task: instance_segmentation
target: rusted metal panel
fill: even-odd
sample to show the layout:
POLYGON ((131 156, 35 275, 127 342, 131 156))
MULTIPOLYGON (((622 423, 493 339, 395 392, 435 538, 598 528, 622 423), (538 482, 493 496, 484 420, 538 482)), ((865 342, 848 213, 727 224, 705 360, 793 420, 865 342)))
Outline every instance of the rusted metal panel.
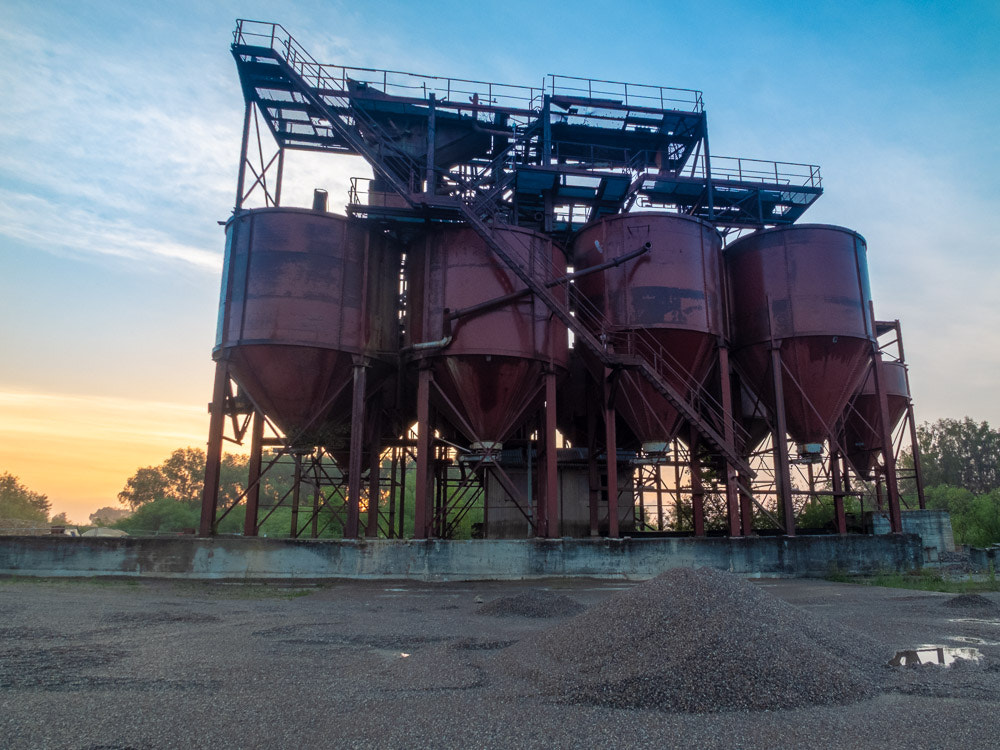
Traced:
POLYGON ((349 431, 352 371, 355 359, 371 360, 374 382, 386 376, 398 351, 398 323, 395 311, 399 253, 382 234, 343 217, 300 209, 270 208, 242 212, 229 220, 218 335, 214 358, 228 361, 232 377, 244 388, 251 400, 289 436, 309 425, 307 442, 315 444, 337 443, 349 431))
MULTIPOLYGON (((705 221, 683 215, 646 212, 603 219, 584 228, 574 241, 574 261, 581 270, 622 256, 649 242, 651 250, 633 261, 578 280, 577 285, 583 298, 578 316, 591 324, 595 334, 608 336, 615 346, 630 348, 656 362, 658 372, 686 397, 705 381, 715 360, 716 342, 725 332, 722 285, 721 239, 717 231, 705 221)), ((677 411, 642 376, 625 373, 615 407, 641 442, 669 440, 675 436, 682 421, 677 411)))
MULTIPOLYGON (((870 479, 883 441, 879 427, 880 407, 870 368, 865 381, 852 400, 844 416, 844 434, 843 445, 847 458, 857 473, 870 479)), ((889 414, 889 431, 893 431, 906 413, 910 399, 905 365, 898 361, 882 360, 880 364, 883 384, 886 392, 889 414)))
POLYGON ((772 344, 780 348, 788 431, 798 442, 822 442, 863 378, 875 331, 868 308, 870 297, 865 239, 848 229, 823 225, 801 225, 761 231, 735 241, 724 253, 729 282, 732 335, 735 359, 770 411, 775 408, 770 370, 772 344))
MULTIPOLYGON (((528 294, 450 321, 447 314, 525 290, 525 285, 491 251, 474 230, 466 227, 437 227, 430 230, 410 248, 407 261, 409 313, 406 343, 415 362, 429 361, 434 375, 436 405, 470 441, 503 441, 542 401, 542 374, 547 367, 563 374, 568 366, 568 338, 566 327, 551 315, 546 306, 528 294)), ((546 237, 526 230, 498 229, 523 256, 524 263, 539 282, 544 283, 566 275, 565 257, 546 237)), ((557 286, 552 293, 565 300, 566 289, 557 286)))

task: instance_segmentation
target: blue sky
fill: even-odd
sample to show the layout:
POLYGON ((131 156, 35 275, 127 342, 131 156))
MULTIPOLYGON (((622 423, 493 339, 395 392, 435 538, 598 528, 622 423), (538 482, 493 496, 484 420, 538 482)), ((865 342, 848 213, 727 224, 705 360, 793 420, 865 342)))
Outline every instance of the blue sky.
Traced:
MULTIPOLYGON (((793 2, 621 3, 324 2, 272 3, 0 2, 5 63, 0 72, 4 112, 0 126, 0 470, 11 471, 80 521, 98 505, 107 505, 137 466, 160 462, 174 446, 204 444, 223 235, 218 224, 232 210, 243 104, 228 45, 237 16, 281 22, 320 61, 534 85, 548 72, 704 90, 713 153, 820 164, 826 193, 803 220, 840 224, 866 235, 878 317, 902 318, 918 420, 968 415, 1000 426, 1000 400, 995 394, 1000 366, 1000 264, 995 222, 1000 174, 1000 146, 994 133, 1000 114, 1000 3, 793 2)), ((290 156, 285 203, 306 205, 315 186, 329 189, 333 206, 345 203, 348 176, 366 172, 360 165, 290 156)))

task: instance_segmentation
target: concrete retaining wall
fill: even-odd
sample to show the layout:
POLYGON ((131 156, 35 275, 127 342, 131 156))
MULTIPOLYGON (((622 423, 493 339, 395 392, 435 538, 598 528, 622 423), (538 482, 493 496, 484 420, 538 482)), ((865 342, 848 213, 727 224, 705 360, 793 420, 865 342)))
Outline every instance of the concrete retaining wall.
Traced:
MULTIPOLYGON (((901 518, 903 533, 919 535, 922 541, 924 562, 938 562, 940 554, 955 551, 953 532, 948 510, 902 510, 901 518)), ((886 515, 874 513, 871 519, 872 532, 878 535, 890 533, 890 524, 886 515)))
POLYGON ((98 538, 0 537, 0 575, 57 576, 134 576, 207 579, 316 579, 511 580, 553 577, 584 577, 644 580, 672 567, 710 567, 764 577, 820 577, 835 571, 861 573, 883 570, 908 570, 920 567, 922 555, 921 539, 914 535, 860 536, 830 536, 694 539, 690 538, 430 541, 380 540, 285 540, 242 538, 98 538))

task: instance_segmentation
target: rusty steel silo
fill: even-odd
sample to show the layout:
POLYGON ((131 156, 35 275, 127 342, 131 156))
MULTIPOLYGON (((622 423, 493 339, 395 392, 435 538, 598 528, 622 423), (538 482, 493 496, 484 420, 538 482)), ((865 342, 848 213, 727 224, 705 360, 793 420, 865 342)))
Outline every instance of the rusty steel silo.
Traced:
MULTIPOLYGON (((880 428, 881 409, 870 367, 863 384, 851 400, 844 417, 843 449, 848 460, 857 473, 867 479, 871 479, 878 455, 883 449, 882 432, 880 428)), ((885 359, 880 361, 881 385, 885 392, 888 411, 888 432, 892 433, 907 412, 910 398, 906 367, 902 362, 885 359)))
POLYGON ((289 440, 301 446, 324 446, 342 457, 347 446, 351 421, 352 385, 355 366, 366 366, 369 392, 391 371, 398 349, 398 320, 395 311, 398 282, 398 252, 383 234, 357 221, 319 211, 290 208, 264 208, 240 212, 226 223, 226 251, 217 339, 213 354, 215 360, 227 362, 230 373, 254 404, 282 430, 289 440))
MULTIPOLYGON (((595 335, 604 336, 613 346, 630 348, 654 362, 659 373, 685 398, 704 383, 715 361, 717 342, 725 333, 720 235, 711 224, 693 217, 676 214, 643 212, 602 219, 583 228, 574 241, 574 262, 581 271, 633 253, 648 243, 650 250, 627 263, 579 278, 576 283, 582 297, 580 319, 593 326, 595 335)), ((648 449, 655 444, 663 444, 676 436, 682 421, 680 414, 643 376, 625 371, 615 407, 635 436, 648 449)))
MULTIPOLYGON (((476 447, 492 451, 526 420, 545 397, 541 386, 543 372, 566 373, 569 357, 567 328, 553 316, 543 303, 528 293, 524 282, 492 252, 487 244, 474 230, 466 226, 448 225, 432 227, 407 249, 407 279, 408 313, 405 347, 414 368, 429 370, 436 386, 431 398, 444 419, 476 447)), ((540 285, 565 275, 566 263, 562 252, 544 235, 523 229, 505 228, 494 230, 508 246, 516 249, 523 266, 540 285)), ((554 294, 565 295, 565 288, 555 287, 554 294)))
POLYGON ((731 299, 730 307, 733 357, 748 378, 748 384, 773 413, 779 405, 776 391, 782 391, 781 405, 788 434, 809 452, 829 436, 837 419, 864 378, 874 339, 865 239, 851 230, 828 225, 798 225, 759 231, 733 242, 724 252, 731 299), (781 378, 776 388, 775 368, 781 378))

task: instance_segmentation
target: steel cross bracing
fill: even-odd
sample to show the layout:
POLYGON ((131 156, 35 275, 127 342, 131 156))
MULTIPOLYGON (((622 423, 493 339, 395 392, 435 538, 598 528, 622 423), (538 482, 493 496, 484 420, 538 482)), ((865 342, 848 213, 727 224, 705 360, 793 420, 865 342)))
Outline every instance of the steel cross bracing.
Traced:
MULTIPOLYGON (((234 54, 270 58, 280 78, 313 107, 315 112, 345 145, 367 160, 377 175, 414 209, 429 209, 437 213, 452 213, 456 219, 462 219, 485 241, 490 248, 604 366, 613 370, 624 368, 636 370, 703 435, 707 442, 723 455, 742 474, 753 475, 749 465, 737 451, 657 370, 647 359, 640 355, 622 356, 611 351, 593 335, 554 293, 536 280, 516 258, 516 251, 505 238, 493 231, 492 224, 502 222, 502 209, 489 192, 474 182, 466 182, 460 195, 438 195, 431 190, 420 192, 415 191, 414 178, 420 174, 422 165, 395 145, 379 123, 364 109, 353 106, 348 91, 337 79, 325 74, 324 67, 307 55, 289 36, 284 39, 284 53, 273 47, 234 47, 234 54), (407 173, 411 178, 405 183, 400 176, 407 173)), ((425 169, 431 183, 438 177, 454 178, 451 173, 443 174, 429 162, 425 169)))
MULTIPOLYGON (((648 380, 732 465, 747 476, 753 473, 739 454, 658 371, 644 356, 623 356, 608 349, 569 310, 553 293, 536 281, 516 258, 516 249, 492 227, 505 223, 511 217, 505 200, 519 173, 509 167, 539 145, 513 138, 493 159, 461 174, 439 167, 430 156, 423 163, 405 151, 351 90, 349 77, 331 75, 328 67, 315 62, 280 26, 264 25, 270 29, 269 45, 247 45, 240 25, 233 50, 239 64, 247 99, 270 113, 269 107, 304 111, 314 132, 327 134, 313 144, 360 154, 370 163, 377 176, 413 210, 423 215, 466 221, 525 284, 606 368, 633 368, 648 380), (285 91, 285 99, 264 99, 259 90, 285 91), (438 194, 438 185, 450 187, 450 194, 438 194), (424 176, 427 190, 419 189, 424 176)), ((743 186, 748 178, 763 185, 782 183, 790 191, 777 163, 757 163, 773 165, 774 179, 754 175, 749 162, 736 159, 735 178, 721 181, 743 186)), ((700 183, 709 197, 708 208, 712 211, 712 181, 707 154, 696 154, 688 180, 700 183)), ((282 121, 267 116, 266 121, 280 145, 293 148, 307 147, 283 130, 282 121)), ((821 191, 818 170, 805 164, 808 192, 817 197, 821 191)), ((543 144, 547 161, 560 146, 547 134, 543 144)), ((557 102, 573 115, 573 104, 593 100, 562 97, 557 102)), ((674 166, 682 168, 689 152, 673 149, 674 166)), ((757 221, 761 220, 761 193, 757 191, 757 221)), ((733 202, 734 208, 749 215, 756 213, 733 202)), ((544 107, 551 107, 552 99, 544 96, 544 107)), ((523 132, 537 131, 537 121, 523 132)), ((542 130, 552 128, 547 116, 542 130)), ((648 174, 636 181, 643 185, 648 174)), ((662 182, 663 172, 654 178, 662 182)), ((718 223, 729 225, 728 218, 718 223)), ((583 146, 574 144, 578 153, 583 146)))

